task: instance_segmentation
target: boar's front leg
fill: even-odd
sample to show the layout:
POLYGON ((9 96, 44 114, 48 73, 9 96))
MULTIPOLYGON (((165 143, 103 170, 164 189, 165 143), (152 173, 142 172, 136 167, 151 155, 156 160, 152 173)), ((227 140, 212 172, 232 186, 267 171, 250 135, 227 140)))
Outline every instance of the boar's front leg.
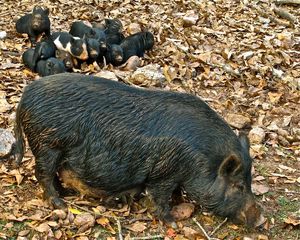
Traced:
POLYGON ((66 205, 63 200, 59 198, 58 188, 58 181, 57 170, 59 161, 61 157, 61 151, 54 149, 46 148, 46 146, 43 150, 36 155, 36 161, 35 174, 37 179, 42 186, 44 191, 44 198, 50 202, 55 208, 66 208, 66 205))
POLYGON ((174 219, 170 212, 170 210, 169 201, 171 197, 173 192, 177 187, 178 185, 173 182, 168 182, 164 180, 164 181, 153 183, 155 184, 150 184, 147 186, 147 190, 151 196, 153 201, 156 205, 156 213, 158 217, 168 224, 174 225, 175 224, 174 219))

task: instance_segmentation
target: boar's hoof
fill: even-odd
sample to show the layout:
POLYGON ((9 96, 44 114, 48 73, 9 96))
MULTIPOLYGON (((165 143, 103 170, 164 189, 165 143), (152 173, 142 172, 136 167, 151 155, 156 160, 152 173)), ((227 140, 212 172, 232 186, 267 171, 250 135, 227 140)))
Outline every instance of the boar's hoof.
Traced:
POLYGON ((59 209, 67 209, 67 206, 65 202, 61 199, 57 197, 53 197, 55 198, 50 199, 50 201, 54 208, 59 209))
POLYGON ((175 222, 174 217, 170 214, 172 213, 168 213, 163 216, 162 217, 163 221, 167 224, 166 225, 174 229, 177 229, 178 227, 176 223, 175 222))
POLYGON ((166 223, 167 226, 173 228, 174 229, 178 229, 178 227, 176 223, 176 222, 173 221, 173 222, 166 223))

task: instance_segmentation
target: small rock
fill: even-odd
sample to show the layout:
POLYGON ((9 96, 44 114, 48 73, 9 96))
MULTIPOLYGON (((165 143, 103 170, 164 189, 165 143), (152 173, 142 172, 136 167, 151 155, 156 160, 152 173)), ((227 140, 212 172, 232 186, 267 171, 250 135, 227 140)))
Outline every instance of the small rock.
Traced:
POLYGON ((7 34, 5 31, 0 31, 0 39, 2 39, 6 38, 7 34))
POLYGON ((60 209, 55 209, 52 213, 51 215, 55 218, 53 219, 66 219, 67 215, 67 214, 64 210, 60 209))
POLYGON ((131 23, 128 27, 128 29, 127 30, 130 35, 134 34, 138 32, 141 32, 141 28, 139 24, 137 23, 131 23))
POLYGON ((161 82, 160 83, 166 80, 163 73, 162 68, 157 64, 150 64, 143 67, 139 68, 130 76, 130 80, 135 84, 141 84, 145 81, 149 80, 157 82, 161 82))
POLYGON ((123 70, 128 71, 135 71, 139 66, 140 68, 141 63, 141 59, 137 56, 132 56, 125 62, 127 63, 125 63, 121 66, 123 70))
POLYGON ((118 80, 117 76, 113 72, 105 70, 103 70, 93 75, 95 76, 109 79, 116 81, 118 81, 118 80))
POLYGON ((198 14, 197 14, 193 11, 187 11, 187 14, 183 16, 183 26, 185 27, 189 27, 195 25, 199 17, 198 14))
POLYGON ((230 125, 236 128, 240 129, 250 124, 251 122, 250 118, 244 116, 239 114, 227 114, 225 118, 225 119, 229 124, 230 125))
POLYGON ((278 136, 278 142, 283 146, 288 147, 290 144, 288 140, 282 136, 278 136))
POLYGON ((0 129, 0 157, 5 155, 9 153, 12 147, 12 145, 15 141, 15 139, 11 131, 6 129, 0 129))
POLYGON ((251 187, 252 187, 252 192, 256 195, 262 195, 268 192, 269 191, 269 187, 265 185, 253 183, 251 187))
POLYGON ((93 215, 89 213, 84 213, 77 215, 74 220, 74 224, 78 227, 80 227, 84 225, 88 225, 90 227, 94 226, 95 222, 95 219, 93 215))
POLYGON ((264 130, 262 128, 258 127, 254 127, 249 133, 249 139, 251 143, 258 144, 262 143, 263 139, 264 141, 265 135, 266 135, 264 130))

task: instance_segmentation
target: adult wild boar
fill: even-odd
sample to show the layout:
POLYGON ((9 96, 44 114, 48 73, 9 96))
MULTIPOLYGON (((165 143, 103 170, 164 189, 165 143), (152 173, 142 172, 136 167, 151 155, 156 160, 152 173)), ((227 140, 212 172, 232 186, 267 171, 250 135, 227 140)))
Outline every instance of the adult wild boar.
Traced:
POLYGON ((36 177, 43 188, 45 197, 56 207, 65 207, 65 203, 59 197, 58 172, 63 179, 71 174, 73 179, 80 182, 77 188, 90 188, 93 193, 108 196, 133 189, 145 187, 156 204, 158 216, 166 222, 172 222, 173 218, 170 213, 168 201, 176 188, 182 187, 191 198, 217 214, 254 227, 261 215, 251 191, 251 169, 252 161, 249 155, 249 143, 246 135, 236 136, 226 122, 202 100, 189 94, 136 88, 117 82, 101 78, 71 73, 64 73, 43 78, 35 81, 26 87, 17 109, 15 134, 17 139, 14 149, 14 154, 18 163, 22 160, 25 142, 23 136, 27 137, 31 149, 36 159, 36 177))

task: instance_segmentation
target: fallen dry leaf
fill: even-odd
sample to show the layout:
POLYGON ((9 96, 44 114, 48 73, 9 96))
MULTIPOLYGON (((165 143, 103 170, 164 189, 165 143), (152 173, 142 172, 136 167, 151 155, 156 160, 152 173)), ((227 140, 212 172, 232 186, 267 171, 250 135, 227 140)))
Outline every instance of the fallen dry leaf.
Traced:
POLYGON ((269 191, 269 187, 267 186, 266 185, 253 183, 252 186, 252 192, 256 195, 262 195, 268 192, 269 191))
POLYGON ((138 221, 137 221, 131 225, 125 227, 128 229, 134 232, 142 232, 146 229, 147 229, 146 223, 138 221))
POLYGON ((296 217, 292 216, 290 216, 284 219, 284 223, 288 224, 286 225, 291 225, 295 227, 300 225, 300 216, 296 217))
POLYGON ((49 232, 51 228, 50 227, 47 223, 44 223, 40 224, 37 228, 36 226, 35 230, 42 233, 48 233, 49 232))

